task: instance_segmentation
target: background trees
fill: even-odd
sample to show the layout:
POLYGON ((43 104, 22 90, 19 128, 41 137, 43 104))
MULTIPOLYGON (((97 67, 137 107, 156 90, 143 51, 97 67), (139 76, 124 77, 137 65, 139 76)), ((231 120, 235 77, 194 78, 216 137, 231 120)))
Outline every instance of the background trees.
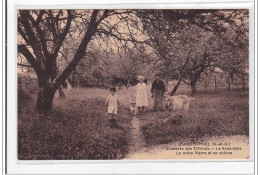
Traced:
MULTIPOLYGON (((238 71, 239 67, 243 69, 247 67, 246 61, 241 61, 248 57, 248 10, 163 10, 153 11, 138 11, 137 13, 143 24, 144 30, 149 38, 147 44, 152 47, 156 57, 155 64, 157 64, 157 68, 164 74, 164 79, 166 86, 169 79, 179 80, 171 93, 173 96, 182 80, 187 84, 191 85, 192 94, 196 94, 196 84, 202 72, 212 71, 215 67, 221 69, 225 69, 229 68, 238 71), (229 61, 224 60, 229 59, 229 61)), ((206 80, 208 83, 209 79, 206 80)))
POLYGON ((19 10, 18 15, 18 50, 20 58, 24 58, 29 62, 24 66, 31 66, 37 75, 38 83, 38 97, 36 106, 38 110, 50 110, 55 92, 67 78, 75 85, 93 82, 103 85, 112 83, 116 78, 124 80, 127 87, 131 84, 135 84, 137 75, 143 75, 151 79, 155 73, 162 73, 167 87, 168 80, 177 80, 177 84, 173 89, 171 95, 175 93, 179 85, 183 82, 189 84, 192 88, 192 94, 196 94, 196 84, 198 80, 205 81, 205 89, 212 74, 216 69, 224 71, 228 84, 232 83, 234 76, 239 77, 243 80, 247 76, 248 64, 248 10, 242 10, 19 10))

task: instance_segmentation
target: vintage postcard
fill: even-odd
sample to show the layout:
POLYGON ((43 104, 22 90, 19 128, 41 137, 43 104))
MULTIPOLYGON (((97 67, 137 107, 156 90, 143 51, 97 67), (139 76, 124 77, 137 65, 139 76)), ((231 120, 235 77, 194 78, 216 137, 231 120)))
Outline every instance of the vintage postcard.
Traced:
POLYGON ((18 160, 25 160, 195 160, 250 160, 249 117, 249 71, 249 9, 109 9, 104 10, 92 9, 35 9, 17 9, 17 69, 18 115, 17 119, 18 135, 18 160))

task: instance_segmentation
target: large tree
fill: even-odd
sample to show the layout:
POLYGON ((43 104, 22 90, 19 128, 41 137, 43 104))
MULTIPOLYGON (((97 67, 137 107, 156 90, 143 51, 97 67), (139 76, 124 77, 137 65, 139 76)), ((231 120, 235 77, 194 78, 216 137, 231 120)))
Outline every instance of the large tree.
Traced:
POLYGON ((19 10, 18 17, 18 29, 19 33, 18 52, 24 56, 31 65, 36 73, 38 80, 38 97, 36 106, 37 110, 52 110, 52 102, 56 91, 75 68, 79 62, 85 55, 87 46, 97 31, 97 29, 101 22, 113 12, 108 10, 103 11, 95 10, 87 11, 84 17, 81 16, 82 11, 64 10, 19 10), (72 59, 63 71, 58 76, 57 71, 57 60, 58 54, 71 28, 77 23, 76 19, 80 17, 85 20, 86 28, 83 38, 82 38, 72 59))
MULTIPOLYGON (((139 31, 133 29, 133 23, 136 23, 137 19, 131 10, 18 10, 18 52, 25 57, 36 73, 38 80, 38 95, 36 107, 39 110, 52 110, 52 102, 56 91, 74 70, 81 60, 92 58, 89 54, 93 53, 92 47, 98 44, 100 51, 103 50, 106 55, 109 50, 113 51, 120 47, 125 46, 126 42, 134 42, 138 36, 139 31)), ((102 69, 94 70, 92 75, 100 77, 100 73, 102 69)))

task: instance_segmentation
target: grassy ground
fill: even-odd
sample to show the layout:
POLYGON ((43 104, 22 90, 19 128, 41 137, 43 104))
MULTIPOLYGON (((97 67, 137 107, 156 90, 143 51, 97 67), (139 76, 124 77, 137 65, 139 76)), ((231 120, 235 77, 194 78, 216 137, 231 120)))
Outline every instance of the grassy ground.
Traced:
MULTIPOLYGON (((53 159, 57 160, 62 159, 120 159, 125 157, 129 150, 129 145, 131 134, 131 115, 129 115, 129 103, 135 99, 135 87, 128 88, 130 89, 122 88, 116 92, 120 97, 120 104, 118 114, 118 120, 119 128, 115 129, 111 128, 107 116, 107 108, 104 103, 106 98, 109 93, 108 89, 91 88, 83 89, 74 89, 70 95, 65 90, 66 98, 61 100, 56 96, 54 100, 54 107, 52 112, 48 114, 38 114, 35 110, 35 94, 26 100, 22 100, 27 94, 20 94, 18 116, 18 158, 21 160, 49 160, 53 159)), ((147 92, 149 104, 146 110, 146 113, 138 116, 145 142, 149 146, 168 143, 182 139, 199 139, 206 136, 210 137, 222 135, 226 136, 231 135, 248 135, 249 129, 249 117, 248 92, 234 91, 229 92, 224 90, 218 91, 213 90, 206 92, 200 90, 191 103, 189 112, 183 118, 177 122, 171 122, 176 120, 171 111, 159 112, 153 112, 151 107, 153 99, 151 97, 150 88, 148 85, 147 92), (164 121, 172 116, 174 120, 164 121)), ((188 95, 191 92, 185 87, 180 87, 176 94, 184 94, 188 95)))
MULTIPOLYGON (((147 145, 152 145, 163 144, 179 140, 184 138, 194 140, 207 136, 206 137, 225 135, 249 135, 249 113, 248 92, 236 91, 227 91, 223 90, 221 91, 208 91, 210 92, 199 91, 195 97, 195 100, 191 101, 189 112, 179 120, 177 116, 172 116, 172 111, 160 112, 151 112, 150 108, 145 115, 140 115, 139 117, 141 121, 141 126, 145 139, 147 145), (167 122, 163 122, 170 117, 174 119, 167 122)), ((176 94, 188 94, 191 92, 181 89, 176 94)))
POLYGON ((21 160, 34 160, 85 159, 122 159, 128 151, 128 139, 129 134, 131 117, 128 117, 127 112, 122 105, 119 111, 119 115, 118 120, 119 128, 115 129, 111 128, 107 116, 107 108, 104 103, 105 101, 105 97, 109 94, 109 90, 103 89, 90 89, 74 89, 72 93, 62 100, 56 97, 54 100, 54 108, 52 112, 48 114, 38 114, 35 110, 35 95, 33 98, 26 101, 21 101, 23 104, 18 116, 18 158, 21 160))

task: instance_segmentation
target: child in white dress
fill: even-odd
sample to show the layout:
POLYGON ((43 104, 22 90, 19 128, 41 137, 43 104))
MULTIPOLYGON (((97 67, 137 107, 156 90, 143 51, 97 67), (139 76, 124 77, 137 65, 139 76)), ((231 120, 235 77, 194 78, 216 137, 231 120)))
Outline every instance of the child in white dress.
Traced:
POLYGON ((143 76, 139 76, 138 79, 139 83, 136 86, 137 95, 136 96, 136 105, 138 108, 139 112, 144 111, 144 107, 147 106, 148 106, 148 102, 146 90, 146 84, 142 81, 144 81, 144 77, 143 76))

